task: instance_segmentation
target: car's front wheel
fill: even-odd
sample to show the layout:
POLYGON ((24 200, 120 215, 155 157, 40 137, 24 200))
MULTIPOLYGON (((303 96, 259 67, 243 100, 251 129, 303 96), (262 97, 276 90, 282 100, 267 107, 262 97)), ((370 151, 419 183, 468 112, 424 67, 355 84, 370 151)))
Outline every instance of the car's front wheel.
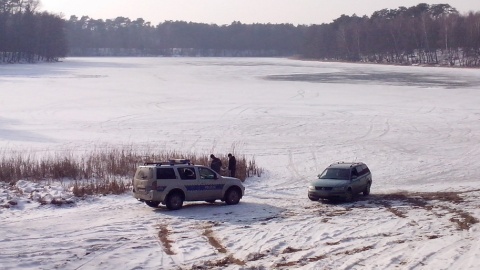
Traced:
POLYGON ((229 205, 231 205, 238 204, 240 200, 241 196, 241 195, 240 191, 236 188, 232 188, 228 190, 225 195, 225 203, 229 205))
POLYGON ((170 194, 169 194, 166 199, 165 202, 166 207, 170 210, 177 210, 182 208, 184 199, 183 198, 182 194, 178 193, 180 192, 175 192, 170 194))
POLYGON ((151 207, 155 208, 159 206, 158 205, 161 203, 157 201, 145 201, 145 205, 146 204, 151 207))
POLYGON ((363 195, 366 196, 368 196, 370 194, 371 184, 372 183, 367 183, 367 187, 366 185, 364 192, 363 190, 363 195))
POLYGON ((348 202, 352 202, 353 200, 354 195, 352 190, 350 189, 349 188, 346 192, 345 197, 345 201, 348 202))

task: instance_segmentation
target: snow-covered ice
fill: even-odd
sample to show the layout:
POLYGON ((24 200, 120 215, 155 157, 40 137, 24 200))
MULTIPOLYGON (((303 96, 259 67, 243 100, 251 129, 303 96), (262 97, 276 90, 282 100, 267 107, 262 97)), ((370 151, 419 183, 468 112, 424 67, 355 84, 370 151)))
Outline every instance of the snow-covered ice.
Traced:
POLYGON ((262 176, 246 179, 246 195, 238 205, 210 204, 199 202, 186 203, 180 211, 169 211, 164 207, 153 209, 137 201, 129 194, 75 198, 59 183, 34 183, 22 180, 14 186, 0 184, 0 269, 480 269, 480 183, 476 173, 480 152, 480 70, 426 67, 407 67, 319 62, 263 58, 68 58, 60 63, 0 65, 0 153, 23 151, 39 156, 54 152, 82 153, 95 148, 117 146, 223 155, 234 149, 256 163, 266 171, 262 176), (311 202, 306 196, 309 182, 327 166, 335 161, 364 161, 373 172, 372 194, 350 203, 311 202), (48 203, 55 199, 67 202, 60 205, 48 203))

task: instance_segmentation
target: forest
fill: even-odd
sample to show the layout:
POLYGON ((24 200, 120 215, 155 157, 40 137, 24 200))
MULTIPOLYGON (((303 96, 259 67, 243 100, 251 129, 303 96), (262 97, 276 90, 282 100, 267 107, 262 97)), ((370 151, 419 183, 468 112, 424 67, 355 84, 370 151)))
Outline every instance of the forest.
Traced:
POLYGON ((177 56, 290 56, 297 53, 302 44, 306 26, 295 26, 291 24, 243 24, 239 22, 233 22, 229 25, 222 25, 198 23, 179 21, 166 21, 154 26, 140 18, 133 21, 122 16, 111 20, 97 20, 84 16, 80 18, 73 16, 66 23, 66 30, 70 48, 70 54, 75 56, 96 55, 102 56, 107 55, 177 56))
POLYGON ((402 64, 422 64, 460 66, 480 66, 480 12, 471 12, 461 16, 456 9, 447 4, 428 5, 423 3, 408 8, 386 9, 374 12, 370 17, 347 16, 343 15, 329 24, 311 25, 308 29, 301 52, 303 57, 307 58, 357 62, 391 63, 402 64))
POLYGON ((421 3, 415 6, 375 11, 371 16, 343 15, 329 23, 308 25, 278 24, 245 24, 235 21, 228 25, 209 24, 180 21, 167 21, 154 25, 140 18, 134 20, 122 17, 107 20, 73 16, 68 19, 46 12, 37 12, 39 0, 0 0, 0 62, 9 63, 45 61, 56 61, 67 56, 155 56, 236 57, 291 57, 324 61, 339 61, 398 64, 405 65, 438 65, 476 67, 480 66, 480 12, 472 12, 461 14, 448 4, 436 4, 432 5, 421 3))
POLYGON ((0 63, 36 62, 39 61, 55 61, 67 55, 68 47, 65 30, 65 21, 59 16, 45 12, 36 12, 39 5, 39 0, 0 0, 0 63))

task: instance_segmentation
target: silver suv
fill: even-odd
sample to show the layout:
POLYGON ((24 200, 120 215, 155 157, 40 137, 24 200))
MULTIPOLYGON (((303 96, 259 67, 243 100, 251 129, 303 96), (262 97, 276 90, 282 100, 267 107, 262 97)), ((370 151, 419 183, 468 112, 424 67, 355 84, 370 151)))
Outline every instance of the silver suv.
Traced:
POLYGON ((308 189, 308 198, 313 201, 316 201, 320 199, 327 199, 342 198, 348 201, 352 201, 355 195, 361 192, 366 196, 370 194, 370 190, 372 183, 372 175, 367 165, 361 162, 339 162, 330 165, 320 174, 318 175, 318 179, 312 181, 308 189))
POLYGON ((205 166, 192 164, 189 160, 183 159, 177 159, 166 162, 159 162, 145 163, 137 168, 133 181, 133 196, 139 200, 144 202, 151 207, 157 207, 160 203, 165 204, 168 209, 173 210, 181 209, 184 201, 206 201, 213 204, 217 200, 221 200, 230 205, 238 204, 243 195, 245 189, 240 179, 221 176, 211 169, 205 166))

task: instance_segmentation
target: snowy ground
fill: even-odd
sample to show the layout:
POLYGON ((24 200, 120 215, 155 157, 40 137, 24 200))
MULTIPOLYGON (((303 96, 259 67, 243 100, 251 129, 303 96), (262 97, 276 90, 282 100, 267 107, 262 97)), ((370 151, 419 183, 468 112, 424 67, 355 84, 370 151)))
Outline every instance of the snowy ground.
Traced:
POLYGON ((222 155, 233 149, 251 158, 266 171, 262 176, 245 180, 246 195, 238 205, 187 203, 180 211, 169 211, 162 207, 154 209, 134 200, 131 195, 72 198, 70 192, 57 183, 39 184, 19 180, 16 186, 0 185, 0 269, 480 269, 480 183, 476 173, 480 152, 480 70, 305 62, 283 59, 183 58, 70 58, 61 63, 28 65, 0 65, 0 148, 2 152, 25 151, 39 155, 54 151, 79 152, 108 145, 124 145, 222 155), (366 162, 373 174, 372 194, 350 203, 310 202, 306 196, 308 183, 330 163, 341 160, 366 162), (51 201, 66 202, 59 206, 51 201))

